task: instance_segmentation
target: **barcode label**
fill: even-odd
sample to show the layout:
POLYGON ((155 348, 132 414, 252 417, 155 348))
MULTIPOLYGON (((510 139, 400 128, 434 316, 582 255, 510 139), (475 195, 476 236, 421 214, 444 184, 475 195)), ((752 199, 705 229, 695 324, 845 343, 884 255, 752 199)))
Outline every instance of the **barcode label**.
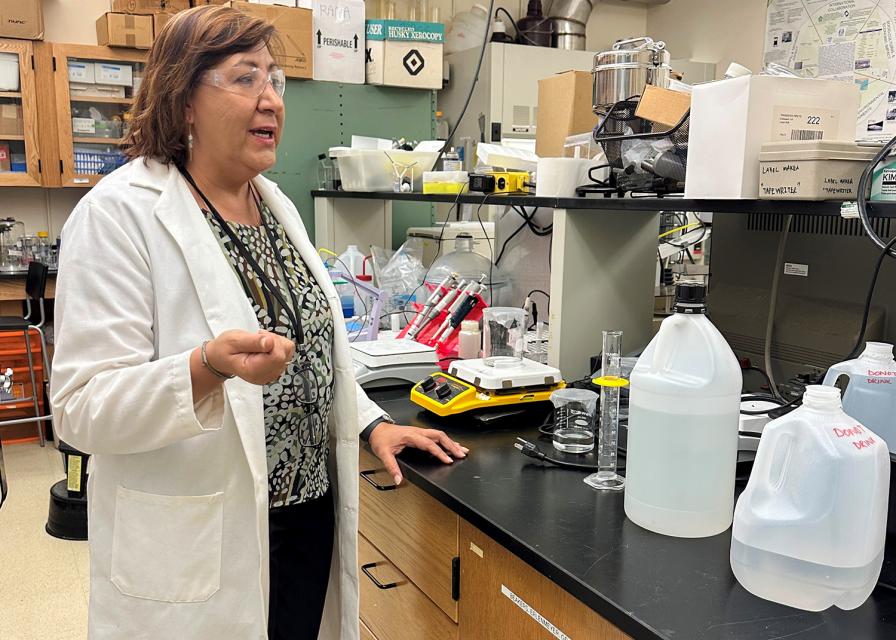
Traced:
POLYGON ((791 140, 799 141, 822 140, 824 136, 824 132, 819 130, 791 130, 791 140))

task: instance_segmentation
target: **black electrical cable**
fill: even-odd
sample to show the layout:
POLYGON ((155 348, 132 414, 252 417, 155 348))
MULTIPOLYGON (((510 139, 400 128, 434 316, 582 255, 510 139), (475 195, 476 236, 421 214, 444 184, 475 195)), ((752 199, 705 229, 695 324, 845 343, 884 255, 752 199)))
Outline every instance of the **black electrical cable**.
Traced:
POLYGON ((884 259, 896 242, 896 235, 883 247, 876 263, 868 290, 864 307, 862 320, 856 343, 846 359, 851 360, 858 356, 861 350, 863 345, 869 319, 871 306, 876 286, 877 281, 882 265, 884 259))
POLYGON ((432 167, 438 167, 441 160, 452 141, 466 113, 474 92, 482 65, 485 53, 490 37, 492 25, 491 20, 494 8, 494 0, 489 0, 489 7, 487 13, 489 20, 485 31, 475 74, 468 93, 463 107, 440 151, 432 167))
POLYGON ((505 239, 499 252, 495 260, 495 265, 499 266, 500 262, 509 243, 512 239, 522 231, 527 228, 528 224, 527 222, 523 222, 513 233, 505 239))
POLYGON ((867 194, 869 190, 869 184, 874 170, 877 166, 896 146, 896 137, 894 137, 881 148, 863 172, 859 180, 857 200, 857 205, 860 221, 867 235, 879 248, 896 259, 896 251, 893 251, 892 247, 887 248, 887 244, 876 233, 870 220, 868 212, 867 194))
POLYGON ((762 369, 758 367, 754 366, 748 366, 743 368, 744 371, 752 371, 760 373, 762 375, 770 389, 771 389, 772 385, 771 379, 766 372, 762 369))
MULTIPOLYGON (((803 399, 802 395, 784 404, 779 404, 775 407, 764 410, 741 410, 739 414, 748 416, 759 415, 765 415, 770 413, 770 412, 791 407, 796 407, 802 404, 803 399)), ((754 394, 742 398, 742 400, 759 400, 772 402, 776 402, 776 399, 772 400, 772 396, 761 396, 754 394)))
POLYGON ((528 293, 526 297, 530 298, 533 293, 539 293, 546 297, 549 302, 551 296, 543 290, 539 289, 533 289, 528 293))
POLYGON ((598 466, 593 464, 586 464, 563 461, 547 456, 538 446, 522 438, 517 437, 514 445, 522 454, 540 461, 552 464, 562 468, 565 468, 584 471, 593 471, 598 470, 598 466))

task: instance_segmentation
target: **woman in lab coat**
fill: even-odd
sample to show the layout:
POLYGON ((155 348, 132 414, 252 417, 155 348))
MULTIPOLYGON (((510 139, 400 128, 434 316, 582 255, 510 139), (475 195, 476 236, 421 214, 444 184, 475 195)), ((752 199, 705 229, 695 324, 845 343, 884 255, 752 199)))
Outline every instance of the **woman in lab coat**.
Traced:
POLYGON ((51 392, 56 430, 62 439, 93 456, 89 486, 91 586, 89 632, 91 640, 144 638, 197 640, 358 639, 357 553, 359 431, 366 430, 371 446, 398 483, 402 476, 393 456, 407 446, 428 450, 447 464, 467 451, 441 432, 394 425, 356 384, 339 299, 293 204, 272 182, 258 175, 274 165, 284 119, 284 78, 266 46, 274 34, 272 25, 225 7, 205 6, 176 14, 155 41, 133 109, 129 163, 105 178, 80 201, 64 228, 56 303, 57 339, 51 392))

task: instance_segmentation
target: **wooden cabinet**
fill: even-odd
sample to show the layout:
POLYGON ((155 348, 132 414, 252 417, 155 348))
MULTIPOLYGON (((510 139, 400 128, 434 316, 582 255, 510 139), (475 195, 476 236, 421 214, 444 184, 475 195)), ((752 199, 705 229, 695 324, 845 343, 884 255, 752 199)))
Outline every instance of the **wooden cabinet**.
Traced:
POLYGON ((141 51, 95 46, 54 44, 52 48, 54 95, 60 181, 62 186, 92 187, 105 175, 125 162, 121 147, 126 127, 127 112, 133 103, 135 94, 142 79, 146 53, 141 51))
POLYGON ((628 636, 475 527, 462 520, 460 524, 461 576, 460 637, 481 640, 549 640, 553 638, 574 638, 578 640, 630 640, 628 636))
POLYGON ((0 124, 0 186, 39 186, 43 184, 38 123, 38 111, 33 43, 29 41, 8 39, 0 39, 0 124))
POLYGON ((406 480, 396 488, 378 458, 362 450, 361 455, 360 502, 359 531, 453 621, 458 619, 456 594, 458 543, 458 516, 406 480))
POLYGON ((369 634, 378 640, 458 640, 458 626, 405 575, 396 568, 392 560, 376 549, 362 534, 359 538, 358 552, 361 607, 361 621, 367 628, 369 634))

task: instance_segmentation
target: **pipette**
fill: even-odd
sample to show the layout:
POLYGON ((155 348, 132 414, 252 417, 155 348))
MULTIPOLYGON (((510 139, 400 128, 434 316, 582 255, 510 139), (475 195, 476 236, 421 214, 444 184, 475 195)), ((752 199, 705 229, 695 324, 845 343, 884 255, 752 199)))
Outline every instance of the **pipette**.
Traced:
POLYGON ((457 273, 449 273, 443 280, 433 291, 422 308, 412 319, 407 335, 410 338, 414 338, 420 330, 425 324, 426 320, 438 301, 448 295, 453 289, 456 284, 457 273))
POLYGON ((480 282, 475 284, 475 288, 471 290, 455 312, 445 319, 448 326, 443 325, 437 342, 440 344, 445 342, 470 313, 479 302, 479 295, 485 291, 486 286, 480 282))
POLYGON ((446 293, 431 311, 425 320, 422 321, 414 335, 421 333, 431 322, 438 318, 442 311, 458 297, 462 295, 467 281, 462 279, 457 285, 446 293))

